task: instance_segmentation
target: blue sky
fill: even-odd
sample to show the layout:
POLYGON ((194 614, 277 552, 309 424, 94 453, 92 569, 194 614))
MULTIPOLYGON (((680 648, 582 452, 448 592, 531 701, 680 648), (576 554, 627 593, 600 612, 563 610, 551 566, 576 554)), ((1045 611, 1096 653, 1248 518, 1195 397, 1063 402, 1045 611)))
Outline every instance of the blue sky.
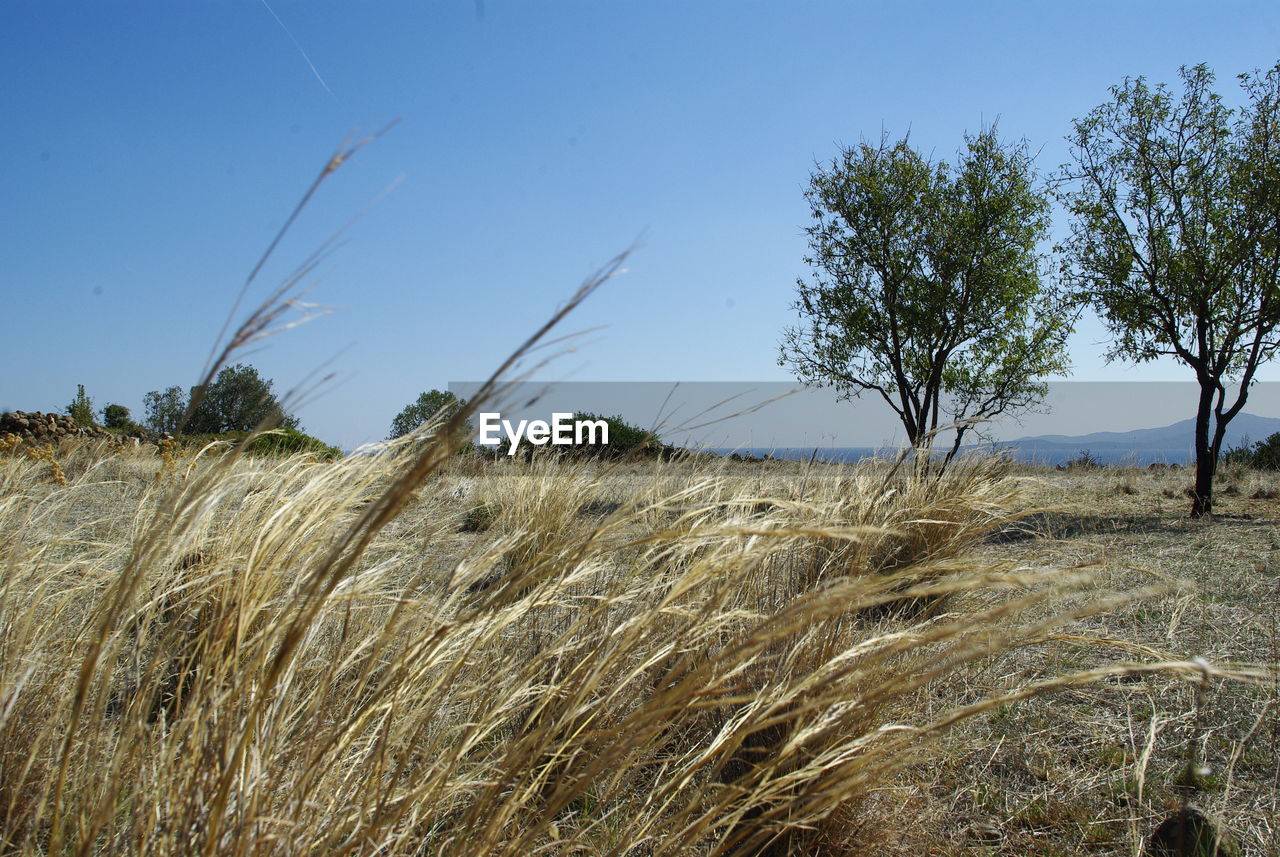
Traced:
MULTIPOLYGON (((571 317, 565 331, 598 328, 544 375, 582 380, 787 381, 775 357, 805 252, 803 187, 814 164, 864 137, 905 133, 941 158, 953 153, 963 135, 997 119, 1003 136, 1029 139, 1046 171, 1067 158, 1062 136, 1126 74, 1174 82, 1179 64, 1208 62, 1219 74, 1219 90, 1235 100, 1234 75, 1280 60, 1280 26, 1273 3, 1186 3, 554 2, 243 0, 73 2, 9 0, 0 42, 3 183, 0 284, 5 301, 0 409, 61 410, 82 382, 98 405, 120 402, 141 416, 144 392, 196 381, 242 280, 312 179, 347 133, 401 122, 327 181, 250 295, 258 298, 353 216, 368 208, 315 276, 308 298, 335 310, 243 357, 288 390, 322 365, 339 378, 298 412, 306 429, 346 448, 383 437, 394 414, 423 390, 485 376, 593 269, 642 237, 625 273, 571 317)), ((1077 379, 1191 380, 1181 366, 1103 366, 1098 324, 1085 322, 1072 345, 1077 379)))

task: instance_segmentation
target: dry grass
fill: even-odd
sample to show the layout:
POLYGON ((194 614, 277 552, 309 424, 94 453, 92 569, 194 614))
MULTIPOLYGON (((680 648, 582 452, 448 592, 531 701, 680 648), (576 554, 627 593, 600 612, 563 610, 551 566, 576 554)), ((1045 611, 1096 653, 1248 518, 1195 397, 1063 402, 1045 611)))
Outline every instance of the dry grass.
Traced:
MULTIPOLYGON (((322 465, 306 458, 244 459, 215 450, 177 460, 81 447, 59 452, 64 485, 52 478, 48 462, 14 454, 0 460, 0 633, 0 842, 12 854, 866 854, 865 833, 885 820, 883 791, 935 736, 962 719, 1003 722, 1011 741, 1029 742, 1038 722, 1014 713, 1045 689, 1135 672, 1126 666, 1072 680, 1035 680, 1091 665, 1104 629, 1062 628, 1129 602, 1082 598, 1045 608, 1046 600, 1080 584, 1080 575, 980 546, 1017 515, 1019 486, 992 460, 954 466, 941 479, 875 464, 858 468, 724 467, 691 463, 610 466, 465 462, 416 437, 374 454, 322 465), (1040 666, 1008 673, 1000 685, 975 686, 1002 654, 1040 666), (1054 658, 1064 639, 1089 653, 1077 664, 1054 658), (489 510, 485 527, 463 526, 477 504, 489 510)), ((964 797, 935 761, 936 787, 964 797)), ((1194 664, 1165 664, 1169 675, 1200 676, 1194 664)), ((1156 646, 1125 652, 1130 659, 1157 656, 1156 646)), ((1060 691, 1057 705, 1095 690, 1060 691)), ((903 830, 927 830, 924 812, 903 830)), ((1170 723, 1191 709, 1180 696, 1170 723)), ((1010 806, 988 807, 998 824, 1010 806)))
MULTIPOLYGON (((877 829, 911 829, 895 846, 879 844, 866 853, 964 855, 1136 855, 1167 813, 1190 799, 1220 817, 1248 855, 1280 855, 1280 717, 1280 686, 1210 681, 1204 690, 1162 675, 1130 676, 1004 706, 960 726, 949 735, 927 766, 917 766, 877 795, 877 829), (1193 793, 1182 785, 1189 749, 1210 770, 1193 793)), ((1088 471, 1021 470, 1027 502, 1046 509, 985 543, 974 558, 1017 562, 1032 567, 1084 564, 1094 570, 1096 586, 1119 591, 1146 585, 1154 578, 1173 581, 1169 594, 1100 613, 1073 626, 1074 634, 1034 653, 1011 651, 972 667, 939 689, 946 700, 989 695, 1038 677, 1166 651, 1221 664, 1280 661, 1280 504, 1273 502, 1280 475, 1236 470, 1224 471, 1220 485, 1237 487, 1217 497, 1215 521, 1188 521, 1189 500, 1181 493, 1192 477, 1186 470, 1104 468, 1088 471), (1108 651, 1095 645, 1100 636, 1117 641, 1108 651)))

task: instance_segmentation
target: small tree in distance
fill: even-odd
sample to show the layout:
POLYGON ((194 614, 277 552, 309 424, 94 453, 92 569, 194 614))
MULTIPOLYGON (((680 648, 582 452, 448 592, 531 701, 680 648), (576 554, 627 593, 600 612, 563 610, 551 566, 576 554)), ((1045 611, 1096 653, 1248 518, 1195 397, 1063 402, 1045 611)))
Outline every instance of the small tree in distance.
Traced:
POLYGON ((830 165, 813 172, 807 194, 814 222, 807 228, 812 279, 797 281, 800 324, 785 331, 779 360, 807 384, 833 387, 844 400, 872 391, 896 412, 913 447, 927 454, 938 431, 953 427, 954 440, 943 464, 950 460, 975 422, 1031 408, 1048 392, 1042 376, 1066 370, 1064 344, 1073 320, 1041 278, 1042 259, 1037 250, 1048 229, 1048 201, 1041 192, 1025 144, 1002 145, 994 127, 965 139, 955 166, 931 161, 903 139, 892 143, 886 138, 843 150, 830 165))
POLYGON ((87 396, 84 385, 80 383, 77 387, 77 394, 71 403, 65 407, 65 412, 80 426, 89 427, 94 425, 94 407, 92 399, 87 396))
POLYGON ((1139 76, 1111 89, 1112 99, 1073 123, 1072 160, 1058 176, 1061 197, 1073 217, 1071 235, 1064 245, 1064 270, 1080 303, 1092 306, 1114 336, 1109 356, 1142 362, 1170 356, 1191 368, 1200 386, 1195 419, 1196 468, 1191 517, 1211 513, 1213 480, 1227 424, 1242 410, 1258 366, 1280 350, 1280 64, 1264 74, 1240 76, 1248 103, 1235 115, 1211 89, 1215 77, 1205 65, 1181 68, 1183 94, 1177 98, 1162 84, 1151 87, 1139 76), (1239 386, 1234 398, 1227 396, 1228 381, 1239 386))
POLYGON ((202 389, 192 387, 188 397, 179 386, 172 386, 163 391, 151 391, 143 396, 147 428, 160 434, 175 434, 180 431, 192 434, 215 434, 233 431, 251 431, 261 426, 300 429, 298 417, 286 413, 272 390, 273 381, 263 378, 254 367, 239 364, 222 369, 211 384, 202 389))
POLYGON ((163 391, 150 391, 144 395, 145 424, 148 429, 160 435, 177 433, 187 409, 186 397, 181 387, 172 386, 163 391))
POLYGON ((434 389, 419 395, 415 401, 401 410, 393 419, 388 436, 389 440, 406 435, 425 423, 432 420, 444 421, 451 417, 456 411, 465 406, 465 400, 461 400, 451 392, 434 389))
POLYGON ((196 402, 185 430, 191 433, 218 433, 232 431, 250 431, 262 426, 299 429, 299 419, 285 413, 272 389, 274 383, 269 379, 264 379, 253 366, 237 364, 220 370, 214 381, 202 390, 192 388, 190 400, 196 402))
POLYGON ((117 404, 108 404, 101 411, 104 427, 117 430, 132 431, 140 427, 132 420, 130 410, 125 406, 117 404))

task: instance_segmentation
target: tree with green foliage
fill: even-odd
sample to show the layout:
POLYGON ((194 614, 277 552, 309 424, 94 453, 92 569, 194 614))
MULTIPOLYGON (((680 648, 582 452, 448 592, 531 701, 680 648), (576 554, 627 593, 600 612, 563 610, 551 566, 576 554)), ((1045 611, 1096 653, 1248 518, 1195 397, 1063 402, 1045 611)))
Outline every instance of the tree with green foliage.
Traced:
POLYGON ((140 427, 132 420, 130 410, 125 406, 117 404, 108 404, 101 411, 104 427, 124 431, 134 431, 140 427))
POLYGON ((184 394, 180 387, 172 386, 163 392, 151 391, 143 396, 147 427, 160 434, 175 434, 180 431, 192 434, 217 434, 234 431, 247 432, 264 426, 300 429, 298 417, 286 413, 272 390, 273 381, 263 378, 254 367, 239 364, 223 368, 209 386, 191 388, 189 395, 184 394))
POLYGON ((297 417, 286 414, 272 389, 274 383, 269 379, 264 379, 255 368, 249 365, 237 364, 220 370, 214 381, 205 388, 192 388, 189 401, 194 403, 185 431, 192 433, 219 433, 231 431, 251 431, 261 426, 299 429, 297 417))
POLYGON ((148 429, 161 435, 178 433, 187 409, 187 400, 182 388, 178 386, 172 386, 163 391, 150 391, 144 395, 145 424, 148 429))
POLYGON ((404 407, 392 420, 388 440, 408 434, 427 422, 444 421, 448 419, 461 408, 465 407, 466 403, 451 392, 434 389, 419 395, 414 402, 404 407))
POLYGON ((806 194, 814 221, 807 229, 812 280, 797 281, 800 324, 785 330, 779 361, 807 384, 833 387, 844 401, 872 391, 895 411, 912 446, 926 455, 940 430, 954 430, 953 442, 943 464, 953 458, 967 432, 983 421, 1035 407, 1048 391, 1042 377, 1066 370, 1065 341, 1073 321, 1042 276, 1043 258, 1037 247, 1047 234, 1049 203, 1042 193, 1026 145, 1001 143, 994 127, 966 138, 954 165, 930 160, 904 139, 846 148, 832 162, 813 173, 806 194))
POLYGON ((1280 342, 1280 67, 1241 77, 1245 105, 1233 111, 1212 88, 1215 76, 1205 65, 1181 68, 1182 94, 1176 95, 1161 83, 1150 87, 1144 78, 1128 79, 1111 90, 1112 99, 1076 121, 1070 138, 1073 163, 1064 166, 1058 178, 1060 197, 1072 216, 1071 233, 1063 248, 1063 271, 1080 304, 1092 306, 1114 337, 1108 357, 1143 362, 1170 356, 1192 369, 1199 385, 1195 424, 1196 469, 1191 514, 1194 518, 1211 513, 1213 480, 1227 424, 1243 409, 1258 366, 1275 355, 1280 342))
POLYGON ((94 425, 94 407, 92 399, 87 396, 84 385, 80 383, 77 387, 77 394, 70 404, 65 407, 65 411, 79 426, 90 427, 94 425))

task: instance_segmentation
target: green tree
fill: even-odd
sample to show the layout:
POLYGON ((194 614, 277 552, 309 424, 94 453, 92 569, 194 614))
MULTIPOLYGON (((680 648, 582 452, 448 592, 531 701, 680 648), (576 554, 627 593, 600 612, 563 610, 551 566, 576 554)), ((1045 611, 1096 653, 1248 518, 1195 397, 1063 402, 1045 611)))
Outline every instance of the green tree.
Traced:
POLYGON ((1058 177, 1060 196, 1072 216, 1071 234, 1063 246, 1063 272, 1081 304, 1092 306, 1114 337, 1108 357, 1143 362, 1170 356, 1191 368, 1199 384, 1195 428, 1196 469, 1191 516, 1211 513, 1213 480, 1227 424, 1243 409, 1258 366, 1276 354, 1280 321, 1280 65, 1263 74, 1239 76, 1247 101, 1237 112, 1212 90, 1214 75, 1205 65, 1181 68, 1182 92, 1179 97, 1162 84, 1149 86, 1144 78, 1130 79, 1111 89, 1112 99, 1076 121, 1070 138, 1073 163, 1064 166, 1058 177))
POLYGON ((388 439, 395 439, 411 432, 428 421, 447 420, 459 409, 465 407, 466 403, 451 392, 434 389, 419 395, 416 401, 404 407, 394 418, 391 424, 388 439))
POLYGON ((65 412, 75 421, 77 425, 89 427, 94 425, 94 407, 92 399, 87 396, 84 385, 80 384, 77 388, 77 394, 71 403, 65 407, 65 412))
POLYGON ((1048 228, 1048 208, 1025 144, 1001 144, 994 128, 966 138, 954 166, 926 158, 904 139, 846 148, 832 162, 813 173, 806 194, 814 221, 807 230, 812 279, 797 281, 800 324, 785 331, 779 360, 807 384, 832 387, 846 400, 869 391, 879 395, 897 414, 913 447, 927 453, 938 431, 952 427, 954 436, 945 466, 976 422, 1031 408, 1040 402, 1048 389, 1040 378, 1067 368, 1064 345, 1072 320, 1042 277, 1043 259, 1037 249, 1048 228))
POLYGON ((297 417, 286 413, 272 390, 273 381, 263 378, 254 367, 238 364, 223 368, 207 387, 192 387, 188 396, 180 387, 172 386, 163 392, 151 391, 144 395, 147 427, 160 434, 175 434, 181 431, 194 434, 215 434, 232 431, 251 431, 261 426, 301 429, 297 417))
POLYGON ((102 410, 103 425, 107 428, 120 430, 131 431, 138 428, 137 424, 132 420, 130 410, 125 406, 117 404, 108 404, 102 410))
POLYGON ((180 386, 172 386, 163 391, 150 391, 143 396, 146 427, 157 434, 176 434, 180 428, 187 409, 187 398, 180 386))
POLYGON ((296 417, 286 414, 272 390, 273 381, 263 378, 253 366, 239 364, 222 369, 211 384, 204 388, 192 388, 189 401, 194 403, 185 430, 197 434, 237 431, 250 431, 264 425, 270 427, 280 426, 296 429, 300 427, 296 417))

